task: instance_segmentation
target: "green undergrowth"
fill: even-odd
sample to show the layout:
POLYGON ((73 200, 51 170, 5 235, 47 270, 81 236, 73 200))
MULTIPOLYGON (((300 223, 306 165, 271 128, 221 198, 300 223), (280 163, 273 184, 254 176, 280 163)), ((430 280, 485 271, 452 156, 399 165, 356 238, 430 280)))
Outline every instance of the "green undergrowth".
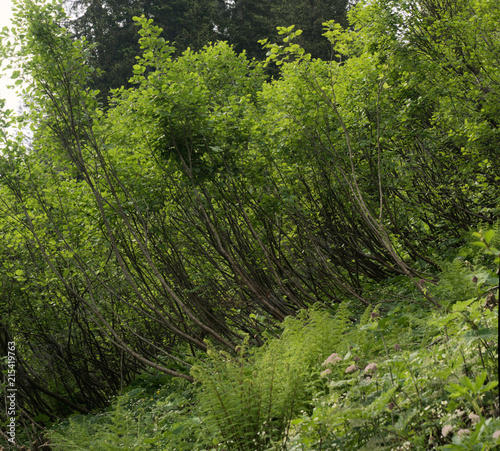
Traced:
MULTIPOLYGON (((245 339, 234 356, 210 346, 206 360, 193 362, 192 373, 195 384, 163 376, 144 375, 113 401, 108 410, 97 414, 73 416, 51 429, 48 436, 55 449, 113 450, 117 449, 166 450, 420 450, 429 449, 454 450, 494 450, 500 446, 500 426, 498 394, 498 281, 490 254, 498 254, 493 234, 477 234, 475 246, 466 246, 457 257, 441 264, 438 284, 420 282, 442 306, 442 310, 424 308, 422 303, 381 300, 359 312, 359 304, 347 301, 333 309, 316 306, 284 321, 280 338, 269 337, 263 347, 253 349, 245 339)), ((391 291, 408 291, 407 283, 391 286, 391 291)))

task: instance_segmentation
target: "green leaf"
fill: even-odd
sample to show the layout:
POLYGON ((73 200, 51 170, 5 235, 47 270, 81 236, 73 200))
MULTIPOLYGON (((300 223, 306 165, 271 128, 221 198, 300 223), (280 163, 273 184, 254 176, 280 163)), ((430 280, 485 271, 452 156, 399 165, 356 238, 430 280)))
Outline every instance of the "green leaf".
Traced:
POLYGON ((467 394, 467 392, 466 388, 461 385, 460 385, 452 383, 445 387, 445 389, 451 394, 450 396, 454 398, 457 397, 467 394))
POLYGON ((387 325, 391 323, 391 318, 387 318, 387 317, 378 321, 378 326, 379 330, 385 330, 387 325))
POLYGON ((367 409, 371 414, 372 417, 375 417, 387 406, 398 387, 392 387, 387 391, 377 398, 367 409))
POLYGON ((495 231, 493 230, 488 230, 484 235, 484 241, 488 244, 490 243, 495 234, 495 231))
POLYGON ((467 377, 465 376, 460 379, 460 381, 463 386, 472 391, 475 391, 474 386, 474 385, 470 379, 467 377))
POLYGON ((476 379, 474 383, 474 387, 473 388, 475 393, 478 393, 483 386, 485 381, 487 377, 487 373, 486 372, 482 372, 476 379))
POLYGON ((480 329, 476 331, 472 330, 469 331, 464 334, 464 339, 469 342, 479 339, 485 340, 489 340, 494 339, 498 337, 498 328, 483 328, 485 329, 480 329))
POLYGON ((468 311, 469 309, 469 305, 475 301, 475 299, 470 299, 466 301, 459 301, 454 304, 452 308, 453 311, 456 312, 468 311))
POLYGON ((482 393, 486 392, 495 388, 499 385, 499 382, 497 381, 491 381, 486 385, 481 388, 480 392, 482 393))

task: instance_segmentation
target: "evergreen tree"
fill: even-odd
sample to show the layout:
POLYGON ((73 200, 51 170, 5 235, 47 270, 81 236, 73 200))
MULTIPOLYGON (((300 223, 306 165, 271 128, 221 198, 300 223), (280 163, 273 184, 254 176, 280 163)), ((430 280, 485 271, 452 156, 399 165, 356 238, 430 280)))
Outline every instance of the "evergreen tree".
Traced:
POLYGON ((235 46, 237 51, 246 51, 250 57, 263 58, 265 52, 258 43, 259 40, 267 38, 272 41, 280 41, 276 27, 294 25, 303 31, 299 42, 309 54, 310 52, 313 58, 331 59, 331 47, 328 42, 323 36, 323 23, 330 20, 334 20, 343 26, 347 25, 348 0, 282 0, 278 1, 258 0, 237 0, 228 7, 226 14, 226 24, 224 28, 228 41, 235 46))

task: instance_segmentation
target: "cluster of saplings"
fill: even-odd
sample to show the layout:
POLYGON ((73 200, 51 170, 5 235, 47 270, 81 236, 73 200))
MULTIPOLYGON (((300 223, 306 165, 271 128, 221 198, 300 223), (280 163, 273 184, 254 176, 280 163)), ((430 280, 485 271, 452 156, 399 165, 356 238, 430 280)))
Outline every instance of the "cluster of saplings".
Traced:
MULTIPOLYGON (((64 27, 68 19, 58 2, 23 0, 17 3, 13 29, 2 33, 0 55, 11 64, 13 82, 23 94, 23 114, 2 110, 0 170, 0 347, 4 356, 15 342, 16 442, 17 449, 357 449, 495 449, 499 442, 497 344, 500 187, 498 148, 500 97, 500 6, 489 0, 361 1, 351 7, 346 28, 334 21, 323 22, 323 39, 332 57, 317 58, 299 44, 303 32, 295 26, 278 27, 279 43, 261 39, 266 59, 256 60, 221 40, 179 53, 147 15, 135 16, 140 46, 128 85, 111 91, 105 102, 96 84, 101 72, 93 63, 104 50, 64 27)), ((12 416, 2 407, 0 422, 6 426, 12 416)), ((0 387, 6 408, 6 379, 0 387)))

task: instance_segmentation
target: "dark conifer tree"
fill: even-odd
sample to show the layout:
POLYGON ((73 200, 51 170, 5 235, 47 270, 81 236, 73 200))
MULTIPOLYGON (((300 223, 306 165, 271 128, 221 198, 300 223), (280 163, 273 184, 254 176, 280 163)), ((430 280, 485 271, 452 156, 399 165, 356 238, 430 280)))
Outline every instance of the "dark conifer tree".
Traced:
POLYGON ((344 26, 347 26, 347 13, 349 0, 281 0, 277 1, 261 0, 236 0, 229 4, 225 14, 225 38, 239 51, 246 50, 248 55, 260 59, 264 57, 265 53, 257 40, 268 38, 270 41, 279 42, 280 38, 277 31, 277 27, 294 25, 303 32, 298 41, 313 58, 331 59, 331 46, 323 36, 323 23, 332 19, 344 26))

